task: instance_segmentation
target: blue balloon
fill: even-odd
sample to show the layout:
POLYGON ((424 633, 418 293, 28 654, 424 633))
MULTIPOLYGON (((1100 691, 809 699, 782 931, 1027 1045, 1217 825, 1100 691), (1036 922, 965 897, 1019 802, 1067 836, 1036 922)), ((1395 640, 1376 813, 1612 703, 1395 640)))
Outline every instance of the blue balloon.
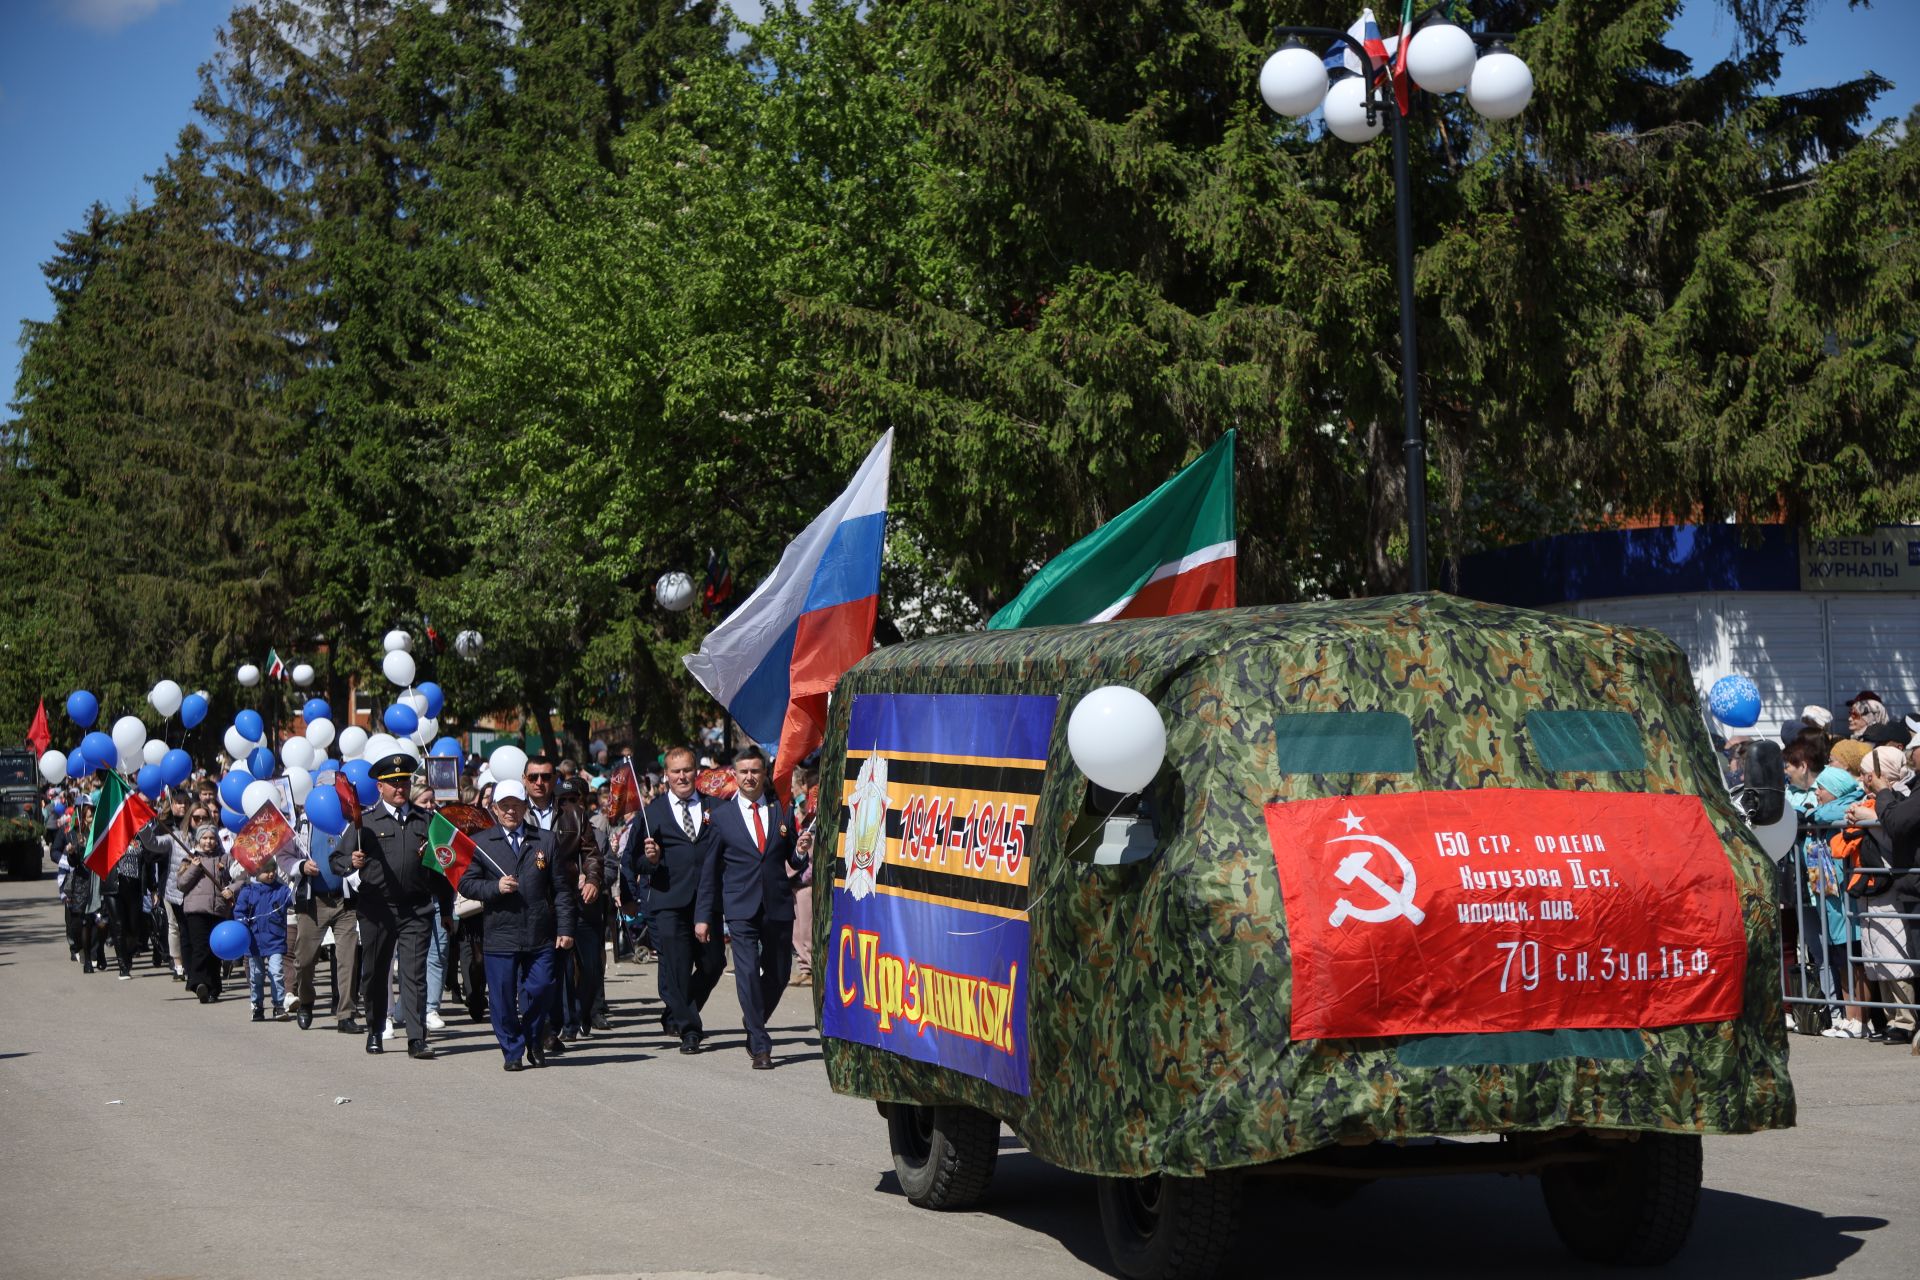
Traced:
POLYGON ((304 705, 302 714, 308 724, 321 720, 331 721, 333 717, 328 703, 323 699, 317 697, 308 700, 304 705))
POLYGON ((70 694, 66 702, 66 711, 70 719, 75 725, 84 730, 92 727, 97 719, 99 709, 97 700, 92 693, 84 690, 76 690, 70 694))
POLYGON ((157 800, 166 786, 160 766, 150 764, 141 766, 136 775, 136 789, 149 800, 157 800))
POLYGON ((341 769, 354 785, 356 794, 362 805, 374 804, 379 798, 378 785, 371 773, 371 766, 366 760, 354 760, 341 765, 341 769))
POLYGON ((236 767, 229 770, 219 783, 219 793, 223 806, 238 811, 242 805, 245 788, 255 780, 252 774, 244 768, 236 767))
POLYGON ((459 739, 452 736, 443 736, 432 745, 430 754, 437 756, 451 756, 460 762, 460 767, 464 770, 464 753, 459 739))
POLYGON ((1715 717, 1730 728, 1749 728, 1756 724, 1761 711, 1761 696, 1755 683, 1748 676, 1735 674, 1722 677, 1713 684, 1709 696, 1709 705, 1715 717))
POLYGON ((249 741, 258 741, 264 737, 265 728, 263 719, 258 711, 246 708, 236 715, 233 724, 241 737, 249 741))
POLYGON ((273 751, 267 747, 261 746, 250 751, 247 758, 247 769, 256 779, 271 778, 277 773, 277 765, 273 751))
POLYGON ((190 730, 198 726, 205 718, 208 712, 208 704, 206 699, 197 693, 185 695, 182 701, 179 713, 183 727, 190 730))
POLYGON ((307 816, 315 828, 329 835, 339 835, 348 825, 337 793, 330 787, 317 787, 308 794, 305 809, 307 816))
POLYGON ((52 806, 52 811, 55 816, 63 816, 67 811, 67 807, 64 802, 59 801, 55 801, 52 806))
POLYGON ((426 700, 426 715, 431 718, 438 718, 444 706, 444 692, 435 682, 427 681, 415 685, 415 691, 421 694, 426 700))
POLYGON ((223 961, 231 961, 247 955, 250 949, 250 938, 246 927, 235 920, 225 920, 216 925, 212 931, 209 942, 210 949, 223 961))
POLYGON ((311 772, 316 780, 325 777, 330 776, 340 768, 340 762, 331 758, 325 758, 316 762, 311 772))
POLYGON ((69 777, 80 778, 88 775, 93 772, 93 767, 87 759, 83 745, 77 745, 67 753, 69 777))
POLYGON ((193 762, 191 756, 183 749, 176 748, 167 752, 159 766, 163 780, 169 786, 179 786, 186 782, 193 772, 193 762))
POLYGON ((118 750, 110 736, 103 732, 95 731, 87 734, 83 740, 82 744, 91 772, 104 768, 111 768, 119 758, 118 750))
POLYGON ((385 710, 383 722, 388 732, 401 737, 410 737, 418 728, 418 716, 411 706, 403 703, 394 703, 385 710))
POLYGON ((247 819, 243 812, 226 807, 223 803, 221 807, 220 818, 223 826, 228 830, 237 833, 245 826, 247 819))

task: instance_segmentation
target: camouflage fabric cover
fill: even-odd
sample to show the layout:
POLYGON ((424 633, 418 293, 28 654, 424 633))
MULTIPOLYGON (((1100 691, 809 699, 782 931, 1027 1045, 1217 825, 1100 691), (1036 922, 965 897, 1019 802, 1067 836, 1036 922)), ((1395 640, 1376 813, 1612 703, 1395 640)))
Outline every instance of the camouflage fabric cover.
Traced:
MULTIPOLYGON (((1110 1177, 1248 1166, 1348 1141, 1572 1128, 1744 1133, 1793 1124, 1771 868, 1723 788, 1683 654, 1662 635, 1431 594, 1244 609, 1096 625, 958 634, 879 649, 848 673, 837 688, 821 776, 843 777, 849 705, 860 692, 1056 692, 1062 695, 1035 832, 1030 1003, 1032 1091, 1025 1099, 970 1076, 838 1039, 825 1040, 825 1063, 835 1091, 886 1101, 971 1104, 1002 1118, 1043 1160, 1110 1177), (1519 1065, 1409 1065, 1397 1051, 1408 1037, 1293 1043, 1289 1037, 1290 966, 1281 890, 1262 815, 1267 801, 1325 795, 1486 786, 1684 792, 1702 796, 1733 867, 1750 947, 1743 1016, 1734 1022, 1641 1030, 1639 1058, 1560 1057, 1519 1065), (1169 713, 1168 761, 1154 795, 1158 812, 1184 815, 1155 857, 1134 866, 1098 867, 1061 856, 1086 790, 1066 751, 1066 715, 1079 695, 1109 682, 1139 688, 1169 713), (1413 720, 1422 772, 1415 775, 1282 776, 1272 761, 1275 713, 1304 710, 1392 710, 1413 720), (1641 725, 1648 762, 1642 773, 1551 774, 1531 755, 1519 726, 1533 708, 1624 710, 1641 725)), ((841 809, 823 802, 815 881, 815 954, 826 955, 841 809)))

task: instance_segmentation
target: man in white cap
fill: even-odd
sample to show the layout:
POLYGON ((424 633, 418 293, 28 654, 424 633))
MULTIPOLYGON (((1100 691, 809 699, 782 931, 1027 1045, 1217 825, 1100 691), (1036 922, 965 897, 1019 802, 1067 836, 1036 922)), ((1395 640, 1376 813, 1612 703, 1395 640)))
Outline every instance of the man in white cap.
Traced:
POLYGON ((556 952, 572 948, 580 907, 574 868, 558 859, 553 834, 527 821, 528 791, 518 779, 499 782, 493 796, 496 825, 474 836, 475 853, 460 876, 460 894, 483 904, 482 942, 491 1022, 509 1073, 547 1064, 543 1039, 557 973, 556 952))

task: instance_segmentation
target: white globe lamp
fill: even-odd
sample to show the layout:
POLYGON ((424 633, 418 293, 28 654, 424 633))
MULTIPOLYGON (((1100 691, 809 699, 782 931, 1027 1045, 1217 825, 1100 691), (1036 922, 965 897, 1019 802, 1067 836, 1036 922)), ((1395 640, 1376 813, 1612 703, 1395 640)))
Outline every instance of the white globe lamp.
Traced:
POLYGON ((1349 76, 1336 81, 1328 90, 1324 105, 1324 118, 1330 131, 1340 140, 1355 144, 1368 142, 1380 134, 1384 124, 1378 111, 1370 123, 1366 107, 1366 85, 1362 76, 1349 76))
POLYGON ((1456 24, 1441 22, 1419 27, 1411 38, 1407 55, 1407 70, 1414 82, 1427 91, 1441 94, 1454 92, 1466 87, 1474 74, 1477 52, 1471 35, 1456 24))
POLYGON ((1468 100, 1473 109, 1490 119, 1505 120, 1519 115, 1529 103, 1534 89, 1534 81, 1530 70, 1520 58, 1502 48, 1497 47, 1480 57, 1474 67, 1468 87, 1468 100))
POLYGON ((1302 117, 1319 108, 1328 94, 1327 68, 1322 58, 1297 41, 1292 41, 1270 56, 1261 69, 1259 80, 1260 91, 1267 105, 1277 114, 1290 117, 1302 117))

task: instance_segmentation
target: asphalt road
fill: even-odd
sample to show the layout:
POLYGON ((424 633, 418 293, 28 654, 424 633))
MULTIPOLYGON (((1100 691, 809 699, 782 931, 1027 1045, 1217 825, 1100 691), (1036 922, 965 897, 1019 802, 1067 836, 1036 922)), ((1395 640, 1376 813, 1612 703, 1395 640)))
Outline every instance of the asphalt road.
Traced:
MULTIPOLYGON (((609 987, 616 1027, 540 1073, 504 1074, 490 1032, 454 1011, 436 1062, 364 1055, 358 1038, 248 1019, 244 997, 202 1007, 160 972, 142 967, 128 983, 69 964, 51 879, 0 884, 0 1277, 257 1277, 273 1273, 405 1277, 760 1276, 796 1280, 1047 1278, 1101 1274, 1105 1262, 1091 1180, 1039 1163, 1007 1135, 990 1201, 977 1213, 933 1214, 901 1197, 873 1105, 829 1093, 803 993, 792 990, 774 1020, 777 1071, 751 1072, 727 983, 709 1009, 715 1052, 683 1058, 657 1030, 652 966, 621 966, 609 987)), ((1707 1140, 1706 1191, 1691 1242, 1669 1273, 1774 1280, 1830 1275, 1911 1280, 1920 1263, 1920 1059, 1883 1045, 1795 1039, 1801 1127, 1787 1132, 1707 1140)), ((1556 1244, 1532 1180, 1484 1176, 1377 1183, 1335 1207, 1299 1203, 1265 1187, 1251 1194, 1234 1274, 1361 1277, 1585 1275, 1556 1244)))

